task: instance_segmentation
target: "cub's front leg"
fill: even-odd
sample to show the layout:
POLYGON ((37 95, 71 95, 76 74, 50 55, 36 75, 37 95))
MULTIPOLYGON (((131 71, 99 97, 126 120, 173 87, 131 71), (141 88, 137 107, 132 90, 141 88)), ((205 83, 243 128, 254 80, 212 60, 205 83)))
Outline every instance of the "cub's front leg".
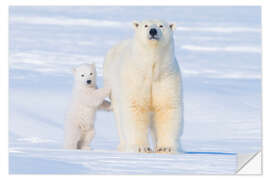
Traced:
POLYGON ((98 89, 93 92, 93 94, 95 101, 95 105, 97 106, 101 105, 105 98, 109 96, 111 90, 108 88, 100 88, 102 89, 98 89))
POLYGON ((101 110, 108 111, 112 111, 113 108, 112 107, 111 102, 110 102, 106 100, 104 100, 101 105, 98 106, 98 109, 101 110))
POLYGON ((108 97, 110 93, 110 89, 106 88, 101 88, 99 89, 94 90, 87 96, 81 97, 81 103, 84 105, 88 106, 92 106, 97 107, 101 105, 106 97, 108 97))

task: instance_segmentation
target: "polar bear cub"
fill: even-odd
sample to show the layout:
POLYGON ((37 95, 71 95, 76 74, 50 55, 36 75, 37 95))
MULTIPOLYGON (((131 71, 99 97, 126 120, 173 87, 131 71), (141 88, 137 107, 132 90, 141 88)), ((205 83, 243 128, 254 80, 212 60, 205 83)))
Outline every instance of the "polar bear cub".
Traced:
POLYGON ((96 82, 96 69, 94 64, 84 64, 73 69, 74 81, 73 93, 72 97, 72 101, 69 112, 68 112, 65 124, 65 138, 64 147, 67 149, 83 149, 88 150, 90 149, 89 145, 93 138, 95 133, 94 126, 96 110, 101 109, 110 110, 110 102, 103 100, 110 94, 110 89, 106 88, 97 89, 96 82))

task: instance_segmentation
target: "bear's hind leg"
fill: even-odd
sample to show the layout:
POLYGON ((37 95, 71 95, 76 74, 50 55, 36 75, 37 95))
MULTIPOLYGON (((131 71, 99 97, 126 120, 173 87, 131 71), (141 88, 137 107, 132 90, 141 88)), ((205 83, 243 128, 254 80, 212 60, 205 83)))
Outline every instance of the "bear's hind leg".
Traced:
MULTIPOLYGON (((126 140, 124 131, 124 127, 121 117, 121 112, 120 105, 118 103, 114 103, 112 104, 113 106, 114 116, 116 121, 117 129, 119 137, 120 142, 117 148, 117 150, 121 152, 125 151, 126 144, 126 140)), ((111 101, 114 102, 116 101, 111 101)))

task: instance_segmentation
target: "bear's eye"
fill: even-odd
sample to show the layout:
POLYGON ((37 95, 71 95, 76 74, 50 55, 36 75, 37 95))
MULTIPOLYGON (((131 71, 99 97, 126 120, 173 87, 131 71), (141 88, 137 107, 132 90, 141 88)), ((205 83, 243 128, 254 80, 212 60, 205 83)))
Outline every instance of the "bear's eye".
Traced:
POLYGON ((81 74, 81 77, 84 77, 84 74, 81 74))
POLYGON ((163 25, 158 26, 161 28, 163 28, 163 25))
POLYGON ((143 26, 146 28, 149 26, 147 25, 143 26))
POLYGON ((93 75, 93 73, 90 73, 90 75, 93 75))

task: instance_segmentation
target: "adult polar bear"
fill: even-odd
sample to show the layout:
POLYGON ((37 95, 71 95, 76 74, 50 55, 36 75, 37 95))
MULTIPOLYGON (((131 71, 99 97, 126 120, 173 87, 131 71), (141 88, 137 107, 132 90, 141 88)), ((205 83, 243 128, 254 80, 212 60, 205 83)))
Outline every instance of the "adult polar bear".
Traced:
POLYGON ((183 106, 182 99, 182 88, 181 75, 174 51, 174 42, 173 35, 174 25, 158 20, 147 20, 149 21, 134 22, 135 33, 134 38, 122 42, 110 49, 106 57, 104 65, 104 79, 105 83, 112 88, 111 96, 113 109, 117 123, 120 140, 120 144, 118 148, 120 151, 135 152, 151 152, 150 145, 148 141, 148 133, 151 129, 154 142, 154 151, 162 153, 171 153, 176 152, 179 146, 179 137, 182 133, 183 106))

